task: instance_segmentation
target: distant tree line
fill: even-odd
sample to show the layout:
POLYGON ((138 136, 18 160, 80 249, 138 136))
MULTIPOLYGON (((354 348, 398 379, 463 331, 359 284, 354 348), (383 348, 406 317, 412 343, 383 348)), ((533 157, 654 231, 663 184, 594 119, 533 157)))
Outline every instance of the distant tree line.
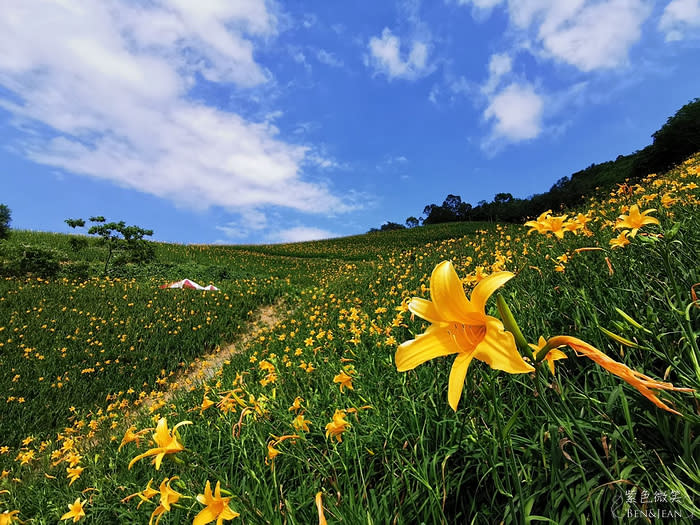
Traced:
POLYGON ((431 204, 424 207, 422 218, 408 217, 403 225, 389 221, 378 229, 373 227, 370 232, 416 227, 420 224, 432 224, 463 221, 523 222, 530 217, 534 217, 549 209, 555 210, 579 205, 599 189, 605 191, 628 179, 632 181, 638 180, 651 173, 658 173, 666 171, 700 150, 700 98, 696 98, 681 108, 657 131, 652 136, 652 144, 629 155, 619 155, 616 160, 592 165, 585 169, 560 179, 546 192, 522 199, 513 197, 511 193, 497 193, 491 202, 482 200, 475 206, 463 201, 459 195, 449 194, 441 205, 431 204))

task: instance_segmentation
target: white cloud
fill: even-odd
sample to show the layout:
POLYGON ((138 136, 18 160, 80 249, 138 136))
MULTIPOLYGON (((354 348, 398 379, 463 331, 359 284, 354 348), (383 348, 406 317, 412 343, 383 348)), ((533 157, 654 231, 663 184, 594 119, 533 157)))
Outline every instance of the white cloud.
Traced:
POLYGON ((700 28, 700 0, 673 0, 665 7, 659 23, 659 29, 665 33, 666 41, 673 41, 680 40, 690 35, 697 34, 697 29, 700 28))
POLYGON ((372 37, 368 45, 370 53, 369 62, 377 72, 385 74, 389 79, 400 78, 410 80, 422 77, 432 72, 432 67, 428 62, 428 44, 418 39, 412 40, 408 54, 402 52, 400 38, 392 34, 390 28, 385 28, 380 37, 372 37))
POLYGON ((333 53, 326 51, 322 49, 317 52, 317 59, 322 63, 332 67, 343 67, 343 61, 337 58, 333 53))
POLYGON ((291 49, 290 52, 292 59, 297 63, 303 65, 306 70, 310 72, 312 68, 308 62, 304 53, 297 49, 291 49))
POLYGON ((635 0, 611 0, 603 3, 585 5, 575 12, 563 13, 561 19, 557 19, 557 10, 552 10, 539 29, 539 36, 545 51, 556 59, 574 66, 583 71, 591 71, 597 69, 613 68, 626 62, 629 48, 641 38, 641 25, 650 13, 650 9, 646 2, 635 0))
POLYGON ((457 5, 472 5, 478 9, 488 10, 493 8, 502 3, 503 0, 457 0, 457 5))
POLYGON ((512 69, 512 60, 510 56, 506 54, 492 54, 489 65, 489 77, 486 83, 482 88, 482 92, 488 95, 494 92, 504 75, 508 74, 512 69))
MULTIPOLYGON (((647 0, 508 0, 507 11, 512 25, 524 34, 526 46, 539 54, 570 65, 586 72, 598 69, 614 68, 626 62, 629 50, 641 38, 641 26, 651 13, 651 3, 647 0)), ((501 2, 486 0, 472 0, 472 2, 460 1, 461 4, 470 3, 478 7, 487 8, 497 7, 501 2)))
POLYGON ((302 242, 305 241, 317 240, 337 237, 338 235, 330 231, 314 227, 299 226, 278 231, 267 236, 267 240, 274 243, 302 242))
POLYGON ((488 106, 484 112, 484 118, 488 121, 494 121, 491 136, 484 145, 489 146, 497 141, 516 142, 532 139, 538 136, 542 130, 542 119, 544 107, 543 98, 535 92, 534 88, 529 84, 512 83, 492 97, 488 106))
POLYGON ((266 215, 262 211, 252 208, 244 209, 237 211, 241 218, 237 221, 231 221, 222 226, 216 226, 216 229, 224 233, 228 239, 243 239, 247 237, 253 232, 259 232, 268 227, 268 220, 266 215))
POLYGON ((11 94, 0 97, 0 105, 30 130, 21 143, 22 151, 32 160, 78 174, 95 177, 193 207, 221 206, 227 208, 277 205, 304 211, 342 211, 348 207, 325 186, 302 179, 303 168, 314 148, 286 143, 270 120, 253 123, 236 114, 187 98, 198 72, 210 81, 247 89, 265 82, 269 75, 253 58, 254 39, 274 36, 276 21, 263 0, 191 2, 187 0, 164 0, 144 6, 136 3, 25 0, 4 5, 0 24, 0 85, 11 94))

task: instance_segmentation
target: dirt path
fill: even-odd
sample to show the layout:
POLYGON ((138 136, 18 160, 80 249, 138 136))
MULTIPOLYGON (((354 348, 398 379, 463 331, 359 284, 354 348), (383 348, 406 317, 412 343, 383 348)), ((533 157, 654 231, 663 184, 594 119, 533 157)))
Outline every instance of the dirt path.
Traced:
POLYGON ((253 320, 249 321, 245 326, 235 342, 222 347, 218 347, 214 353, 208 354, 194 360, 187 369, 179 374, 170 381, 168 390, 143 399, 136 412, 146 411, 157 405, 162 405, 169 402, 180 392, 184 389, 188 389, 204 383, 213 378, 224 365, 234 354, 242 352, 252 340, 260 329, 270 328, 282 318, 283 303, 281 300, 273 304, 260 307, 255 313, 253 320))
MULTIPOLYGON (((158 392, 144 398, 125 413, 119 425, 119 430, 110 430, 109 435, 118 434, 133 424, 142 416, 156 411, 167 404, 179 393, 186 389, 190 389, 212 379, 224 365, 234 354, 244 351, 260 329, 270 328, 284 317, 284 303, 280 299, 274 304, 260 307, 255 313, 253 319, 244 325, 236 341, 223 347, 218 347, 214 353, 208 354, 194 360, 187 369, 172 377, 167 390, 158 392)), ((85 454, 101 442, 101 436, 94 436, 81 443, 81 453, 85 454)))

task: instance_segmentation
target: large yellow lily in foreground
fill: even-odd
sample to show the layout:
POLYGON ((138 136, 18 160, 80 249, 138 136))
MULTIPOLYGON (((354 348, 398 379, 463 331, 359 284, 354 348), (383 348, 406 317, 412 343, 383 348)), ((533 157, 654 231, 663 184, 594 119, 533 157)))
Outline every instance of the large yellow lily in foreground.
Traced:
POLYGON ((505 330, 500 320, 485 314, 485 302, 494 292, 515 275, 509 272, 497 272, 486 277, 476 285, 469 300, 466 296, 462 284, 451 262, 445 261, 437 265, 431 274, 430 285, 431 301, 414 297, 407 306, 411 312, 432 323, 425 333, 400 345, 397 350, 395 360, 398 372, 410 370, 431 359, 442 356, 457 354, 450 373, 448 391, 448 402, 455 412, 461 396, 468 367, 473 358, 486 362, 491 368, 515 374, 533 372, 534 368, 523 360, 517 349, 513 335, 505 330))

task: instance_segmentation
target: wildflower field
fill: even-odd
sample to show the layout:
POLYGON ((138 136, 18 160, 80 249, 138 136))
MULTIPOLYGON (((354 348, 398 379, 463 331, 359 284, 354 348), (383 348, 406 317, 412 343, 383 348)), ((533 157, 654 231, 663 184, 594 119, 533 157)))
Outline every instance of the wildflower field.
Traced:
MULTIPOLYGON (((159 264, 118 276, 82 280, 4 279, 0 285, 0 524, 113 523, 340 523, 609 523, 618 521, 691 523, 700 518, 700 301, 700 213, 700 158, 699 154, 667 174, 653 175, 592 199, 578 209, 550 211, 524 225, 457 223, 308 243, 268 246, 156 246, 159 264), (184 277, 215 283, 222 291, 162 290, 158 285, 184 277), (213 368, 207 365, 243 336, 246 340, 213 368)), ((37 239, 60 250, 68 244, 65 236, 15 231, 17 239, 37 239)), ((81 255, 88 263, 99 260, 99 247, 91 246, 81 255)))

